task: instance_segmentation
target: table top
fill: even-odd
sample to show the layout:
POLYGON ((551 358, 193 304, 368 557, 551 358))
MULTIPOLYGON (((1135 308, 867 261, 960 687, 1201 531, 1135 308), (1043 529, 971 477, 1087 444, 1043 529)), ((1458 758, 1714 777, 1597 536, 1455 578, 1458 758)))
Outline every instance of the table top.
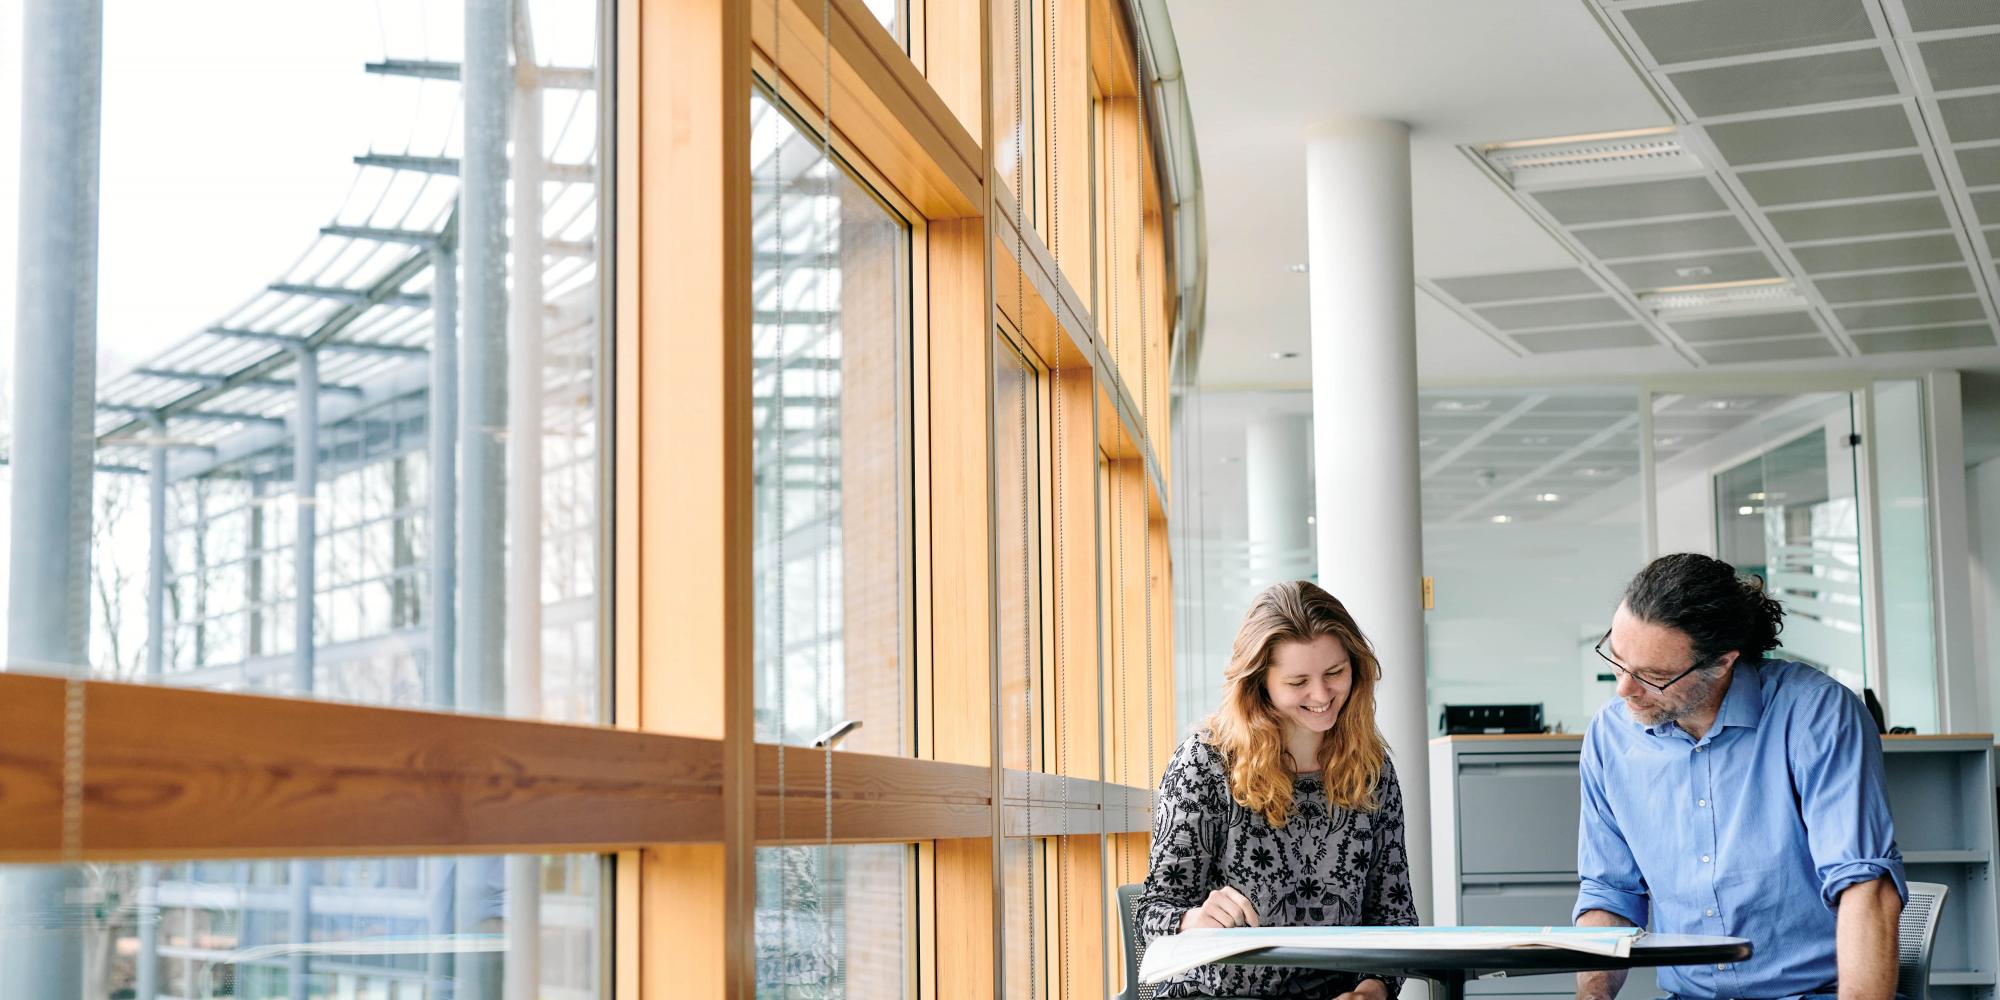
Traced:
POLYGON ((1633 940, 1629 957, 1612 957, 1554 947, 1426 948, 1416 944, 1398 948, 1278 947, 1258 949, 1219 960, 1224 964, 1267 965, 1420 975, 1430 972, 1456 971, 1474 975, 1491 972, 1539 974, 1743 961, 1752 955, 1751 942, 1741 938, 1647 933, 1633 940))

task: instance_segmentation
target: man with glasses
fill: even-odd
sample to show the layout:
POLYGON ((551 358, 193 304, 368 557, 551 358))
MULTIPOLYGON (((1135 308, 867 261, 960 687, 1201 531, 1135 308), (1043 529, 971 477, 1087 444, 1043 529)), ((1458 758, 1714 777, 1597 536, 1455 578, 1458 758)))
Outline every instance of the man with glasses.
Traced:
MULTIPOLYGON (((1616 675, 1619 700, 1606 705, 1590 723, 1581 753, 1582 806, 1578 857, 1581 885, 1573 919, 1584 926, 1649 926, 1658 933, 1740 936, 1753 942, 1754 956, 1745 962, 1661 969, 1660 986, 1675 997, 1827 998, 1881 1000, 1893 997, 1897 974, 1897 923, 1908 889, 1886 799, 1879 737, 1859 697, 1806 664, 1771 659, 1785 612, 1757 580, 1739 578, 1730 565, 1702 555, 1678 554, 1656 560, 1631 580, 1598 651, 1616 675)), ((1623 971, 1580 974, 1577 1000, 1610 1000, 1624 983, 1623 971)))

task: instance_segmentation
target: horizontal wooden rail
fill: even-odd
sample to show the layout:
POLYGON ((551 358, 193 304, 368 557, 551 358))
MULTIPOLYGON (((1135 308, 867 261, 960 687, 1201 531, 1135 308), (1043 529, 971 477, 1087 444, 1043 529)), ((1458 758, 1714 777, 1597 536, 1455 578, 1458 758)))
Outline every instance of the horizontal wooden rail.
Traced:
MULTIPOLYGON (((673 843, 721 841, 721 741, 601 728, 98 681, 84 682, 80 842, 64 845, 65 681, 41 675, 0 672, 0 863, 467 853, 594 853, 673 843)), ((831 754, 835 843, 902 842, 991 836, 991 772, 985 767, 836 751, 831 754)), ((825 840, 827 753, 787 746, 783 795, 777 781, 779 747, 758 745, 758 840, 811 843, 825 840)), ((1070 833, 1149 828, 1147 791, 1072 778, 1070 833)), ((1036 774, 1032 785, 1016 772, 1007 787, 1035 793, 1018 804, 1036 810, 1035 833, 1059 832, 1063 794, 1061 777, 1036 774)))

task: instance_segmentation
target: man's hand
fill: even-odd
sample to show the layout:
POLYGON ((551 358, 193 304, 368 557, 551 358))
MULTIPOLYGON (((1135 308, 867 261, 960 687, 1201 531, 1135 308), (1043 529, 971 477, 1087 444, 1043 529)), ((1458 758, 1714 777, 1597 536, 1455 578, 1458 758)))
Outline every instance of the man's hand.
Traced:
POLYGON ((1334 1000, 1388 1000, 1387 987, 1383 980, 1372 978, 1365 978, 1359 982, 1354 990, 1340 995, 1334 1000))
POLYGON ((1897 977, 1898 925, 1902 908, 1902 901, 1891 879, 1885 877, 1848 886, 1836 897, 1837 913, 1836 940, 1839 1000, 1890 1000, 1894 995, 1897 977))
POLYGON ((1245 895, 1231 887, 1225 886, 1211 892, 1202 905, 1186 912, 1181 923, 1181 931, 1202 928, 1225 928, 1239 926, 1261 927, 1257 911, 1245 895))
MULTIPOLYGON (((1625 982, 1628 973, 1623 969, 1578 973, 1577 1000, 1614 1000, 1625 982)), ((1575 925, 1585 927, 1624 927, 1633 926, 1629 920, 1605 910, 1586 910, 1578 918, 1575 925)))

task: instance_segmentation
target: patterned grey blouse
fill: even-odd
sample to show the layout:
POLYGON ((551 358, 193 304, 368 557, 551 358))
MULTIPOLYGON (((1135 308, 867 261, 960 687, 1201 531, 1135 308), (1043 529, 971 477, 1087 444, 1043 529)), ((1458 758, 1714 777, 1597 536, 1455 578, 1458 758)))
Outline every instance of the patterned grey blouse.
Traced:
MULTIPOLYGON (((1273 828, 1262 815, 1243 808, 1230 795, 1223 755, 1202 731, 1180 743, 1162 779, 1148 875, 1137 909, 1140 932, 1148 942, 1178 932, 1184 913, 1201 905, 1211 891, 1230 884, 1251 900, 1264 926, 1349 925, 1414 925, 1416 921, 1404 840, 1402 795, 1392 764, 1385 762, 1376 812, 1330 807, 1319 775, 1295 775, 1292 812, 1285 826, 1273 828)), ((1355 987, 1360 977, 1346 973, 1286 967, 1209 965, 1160 983, 1156 997, 1334 997, 1355 987)), ((1401 979, 1384 979, 1393 998, 1399 991, 1401 979)))

